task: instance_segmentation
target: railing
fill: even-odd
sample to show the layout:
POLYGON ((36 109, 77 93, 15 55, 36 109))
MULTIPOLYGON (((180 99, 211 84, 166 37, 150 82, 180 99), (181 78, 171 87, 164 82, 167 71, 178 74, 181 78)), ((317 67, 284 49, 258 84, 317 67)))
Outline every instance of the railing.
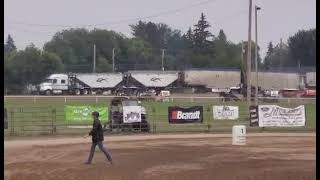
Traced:
MULTIPOLYGON (((299 105, 305 105, 306 113, 306 126, 299 128, 265 128, 249 127, 249 112, 247 104, 243 99, 227 99, 220 97, 173 96, 166 98, 143 98, 139 100, 146 109, 146 119, 151 133, 176 132, 230 132, 233 125, 242 124, 247 126, 249 131, 265 131, 269 130, 282 131, 298 131, 315 130, 316 118, 316 98, 259 98, 259 104, 272 104, 284 107, 295 107, 299 105), (199 106, 203 106, 203 122, 190 124, 170 124, 168 120, 168 106, 179 106, 184 107, 199 106), (218 120, 213 118, 213 107, 218 105, 227 106, 239 106, 239 118, 236 120, 218 120)), ((46 134, 50 135, 57 134, 86 134, 91 127, 91 122, 83 123, 71 123, 65 120, 64 105, 93 105, 97 104, 105 106, 110 109, 110 103, 114 96, 5 96, 5 106, 8 118, 4 118, 9 125, 5 131, 5 135, 37 135, 46 134)), ((144 132, 146 127, 144 124, 137 124, 134 129, 131 125, 125 124, 121 124, 117 127, 105 131, 108 133, 144 132)), ((109 119, 100 119, 104 124, 109 119)))

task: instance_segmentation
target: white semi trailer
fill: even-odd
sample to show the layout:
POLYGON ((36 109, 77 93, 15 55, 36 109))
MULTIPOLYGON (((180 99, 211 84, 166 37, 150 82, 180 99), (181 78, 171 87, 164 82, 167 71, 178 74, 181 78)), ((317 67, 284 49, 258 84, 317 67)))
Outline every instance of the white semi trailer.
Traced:
POLYGON ((71 94, 69 95, 82 95, 97 94, 108 93, 113 94, 117 86, 121 83, 123 78, 121 73, 77 73, 75 74, 71 73, 69 74, 53 74, 48 77, 38 86, 37 90, 39 94, 46 95, 71 94))

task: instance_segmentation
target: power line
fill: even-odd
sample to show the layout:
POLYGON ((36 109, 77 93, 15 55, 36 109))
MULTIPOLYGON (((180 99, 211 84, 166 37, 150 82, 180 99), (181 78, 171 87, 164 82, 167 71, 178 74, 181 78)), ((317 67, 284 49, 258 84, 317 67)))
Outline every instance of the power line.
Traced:
POLYGON ((203 5, 217 0, 206 0, 204 1, 203 1, 186 6, 179 8, 166 11, 143 17, 131 18, 117 21, 113 21, 95 24, 85 24, 71 25, 53 24, 43 24, 29 23, 17 21, 15 22, 10 22, 13 24, 18 24, 30 26, 34 26, 51 27, 63 27, 67 28, 78 27, 91 27, 107 25, 118 24, 134 21, 152 18, 164 15, 172 14, 185 10, 189 8, 194 8, 192 7, 203 5))

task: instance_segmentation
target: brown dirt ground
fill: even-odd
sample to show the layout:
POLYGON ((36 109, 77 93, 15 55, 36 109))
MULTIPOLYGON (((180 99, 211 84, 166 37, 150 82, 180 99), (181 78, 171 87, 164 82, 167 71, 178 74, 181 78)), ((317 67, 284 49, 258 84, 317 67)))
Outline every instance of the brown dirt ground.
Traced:
POLYGON ((76 138, 58 138, 23 140, 15 140, 5 141, 4 166, 4 175, 6 180, 106 180, 139 180, 143 179, 152 180, 196 180, 278 180, 309 180, 316 179, 316 140, 315 133, 283 134, 259 133, 261 134, 248 134, 246 146, 231 146, 231 135, 195 134, 165 135, 144 135, 126 136, 106 137, 105 144, 112 153, 115 165, 111 166, 97 147, 95 156, 92 165, 84 165, 90 149, 90 139, 76 138))

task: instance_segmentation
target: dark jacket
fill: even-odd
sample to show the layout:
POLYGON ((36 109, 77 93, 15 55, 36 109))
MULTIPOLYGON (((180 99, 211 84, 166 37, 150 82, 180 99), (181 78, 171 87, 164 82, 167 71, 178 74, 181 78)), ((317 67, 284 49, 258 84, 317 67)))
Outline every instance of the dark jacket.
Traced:
POLYGON ((103 129, 102 125, 101 124, 100 120, 96 119, 98 120, 94 120, 93 127, 89 134, 90 135, 92 136, 92 142, 95 143, 100 142, 104 140, 103 129))

